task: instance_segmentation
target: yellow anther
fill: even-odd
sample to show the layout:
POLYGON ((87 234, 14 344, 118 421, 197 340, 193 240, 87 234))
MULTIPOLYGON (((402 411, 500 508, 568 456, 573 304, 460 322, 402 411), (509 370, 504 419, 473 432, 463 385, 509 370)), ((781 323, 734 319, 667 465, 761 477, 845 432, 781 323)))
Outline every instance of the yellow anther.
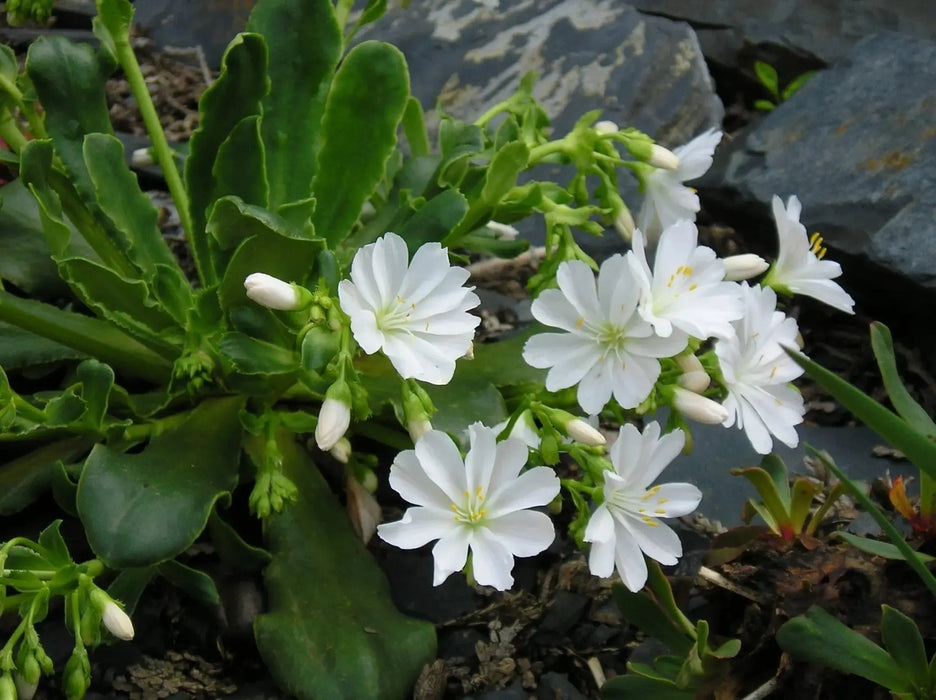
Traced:
POLYGON ((652 497, 660 490, 660 486, 658 485, 648 490, 642 497, 642 500, 647 500, 652 497))
POLYGON ((693 291, 698 288, 698 284, 694 283, 689 286, 689 290, 692 291, 693 291))
POLYGON ((584 319, 583 317, 579 317, 575 323, 576 328, 581 328, 584 324, 584 319))
POLYGON ((658 522, 652 518, 647 516, 643 516, 641 520, 652 527, 656 527, 660 525, 658 522))
POLYGON ((657 509, 653 512, 656 514, 661 515, 665 515, 667 511, 664 509, 657 509))
POLYGON ((670 499, 664 497, 657 500, 658 505, 663 505, 669 501, 670 499))
POLYGON ((809 240, 810 244, 810 250, 815 254, 818 259, 822 259, 825 255, 827 250, 823 245, 823 239, 818 231, 812 234, 809 240))

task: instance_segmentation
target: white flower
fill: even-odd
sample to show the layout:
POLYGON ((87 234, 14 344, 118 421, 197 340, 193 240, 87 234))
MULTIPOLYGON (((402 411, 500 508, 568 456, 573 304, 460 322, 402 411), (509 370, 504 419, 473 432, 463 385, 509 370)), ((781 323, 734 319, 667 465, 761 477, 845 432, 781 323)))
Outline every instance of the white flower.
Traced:
POLYGON ((769 267, 769 263, 760 256, 755 254, 739 254, 724 258, 723 261, 725 268, 725 279, 729 281, 740 281, 750 279, 759 275, 766 271, 769 267))
POLYGON ((127 641, 134 639, 134 630, 132 622, 129 616, 112 600, 108 600, 104 605, 102 613, 102 620, 104 625, 113 636, 119 639, 127 641))
POLYGON ((449 383, 454 373, 456 360, 464 355, 470 347, 479 318, 467 312, 481 303, 471 289, 462 286, 470 274, 465 269, 450 266, 446 249, 436 242, 421 245, 409 266, 406 243, 395 233, 388 233, 374 243, 363 247, 354 256, 349 280, 340 281, 338 290, 341 308, 350 316, 353 336, 367 354, 382 350, 402 377, 415 379, 439 385, 449 383))
POLYGON ((679 164, 675 170, 657 169, 649 173, 645 179, 644 199, 638 217, 638 226, 651 240, 666 228, 681 219, 694 220, 696 212, 700 209, 699 199, 694 190, 683 185, 684 182, 698 178, 711 167, 715 148, 721 139, 722 133, 715 129, 711 129, 696 137, 686 144, 675 149, 673 153, 678 159, 679 164))
POLYGON ((586 527, 583 540, 592 543, 588 566, 595 576, 610 577, 615 569, 629 590, 636 592, 644 586, 648 573, 644 554, 664 565, 676 564, 683 551, 677 534, 658 519, 683 516, 695 510, 701 499, 701 492, 693 485, 686 483, 670 483, 647 488, 684 447, 686 437, 682 431, 676 430, 661 437, 659 424, 651 421, 641 434, 632 424, 624 425, 608 453, 615 471, 605 471, 604 502, 596 508, 586 527))
POLYGON ((652 275, 646 257, 644 236, 639 230, 634 233, 632 265, 641 286, 641 296, 638 311, 642 318, 651 324, 658 335, 669 336, 675 327, 694 337, 704 340, 711 336, 724 336, 732 333, 731 321, 740 318, 742 311, 738 284, 724 281, 725 271, 724 264, 710 248, 697 245, 698 233, 694 222, 684 219, 666 228, 661 235, 656 252, 652 275))
POLYGON ((838 263, 821 259, 826 252, 818 233, 809 238, 806 229, 800 222, 801 204, 796 196, 790 196, 785 209, 780 198, 774 194, 772 201, 773 215, 776 223, 779 241, 779 253, 777 259, 762 283, 786 294, 799 294, 810 296, 847 313, 853 313, 854 299, 836 283, 831 280, 841 275, 842 269, 838 263))
POLYGON ((255 302, 270 309, 291 311, 301 309, 311 297, 308 291, 264 273, 252 273, 245 279, 244 284, 247 296, 255 302))
POLYGON ((438 539, 432 551, 434 559, 434 585, 440 585, 449 575, 464 568, 470 549, 473 575, 477 583, 505 590, 513 585, 512 570, 515 556, 532 556, 546 549, 555 537, 553 525, 548 515, 528 509, 548 504, 559 493, 560 483, 553 470, 547 467, 535 467, 520 474, 528 455, 527 446, 512 438, 496 444, 494 430, 475 423, 469 428, 470 448, 463 462, 455 444, 447 434, 433 430, 418 441, 414 450, 401 451, 391 467, 390 484, 403 498, 416 505, 406 510, 401 521, 378 526, 378 535, 390 544, 406 549, 413 549, 438 539))
POLYGON ((784 347, 796 348, 798 331, 795 320, 776 310, 776 294, 771 288, 751 287, 742 282, 742 298, 745 309, 744 316, 734 324, 736 334, 717 341, 714 347, 729 394, 723 404, 730 414, 723 424, 728 428, 735 423, 745 431, 755 450, 761 454, 770 453, 772 446, 771 434, 790 447, 797 446, 798 437, 794 426, 801 423, 805 409, 802 397, 789 383, 804 372, 784 351, 784 347))
POLYGON ((350 424, 351 415, 349 405, 345 402, 338 398, 326 397, 319 413, 315 431, 315 438, 317 446, 323 451, 330 451, 346 433, 350 424))
POLYGON ((523 357, 534 368, 549 369, 545 384, 548 391, 555 391, 578 384, 577 398, 584 412, 598 415, 613 395, 623 409, 635 408, 649 395, 660 373, 659 358, 673 356, 685 347, 688 338, 680 331, 675 331, 667 338, 655 336, 651 326, 636 313, 641 288, 625 256, 616 255, 607 259, 601 266, 597 280, 589 267, 581 261, 566 261, 559 266, 556 277, 559 288, 543 291, 532 304, 532 314, 541 323, 562 329, 562 333, 541 333, 530 338, 524 346, 523 357))

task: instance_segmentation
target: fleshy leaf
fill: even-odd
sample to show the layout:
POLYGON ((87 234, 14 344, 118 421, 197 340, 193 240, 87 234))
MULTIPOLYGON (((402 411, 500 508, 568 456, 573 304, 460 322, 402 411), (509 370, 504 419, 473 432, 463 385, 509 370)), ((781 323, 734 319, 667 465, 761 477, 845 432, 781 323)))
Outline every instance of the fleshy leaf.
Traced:
POLYGON ((315 465, 289 433, 280 433, 277 440, 283 456, 283 472, 299 488, 300 500, 265 521, 265 538, 274 557, 265 575, 270 611, 256 618, 254 628, 259 652, 282 690, 302 700, 322 698, 356 698, 391 699, 407 695, 425 663, 434 659, 436 647, 434 626, 399 614, 389 597, 389 587, 373 559, 355 535, 344 512, 315 465))
POLYGON ((846 673, 851 673, 866 678, 895 692, 912 692, 912 686, 904 671, 886 651, 859 633, 851 629, 821 608, 813 606, 805 614, 791 619, 778 630, 776 640, 782 648, 796 658, 830 667, 846 673))
POLYGON ((267 49, 264 39, 257 34, 239 34, 229 45, 222 59, 222 67, 220 76, 203 95, 199 104, 201 118, 199 128, 193 133, 185 168, 185 178, 190 197, 193 226, 193 254, 201 279, 207 287, 218 281, 222 269, 211 257, 210 241, 204 233, 210 206, 216 198, 216 182, 213 170, 218 151, 238 123, 246 117, 261 114, 260 101, 268 91, 269 83, 266 73, 267 49))
POLYGON ((458 225, 468 210, 468 201, 461 193, 453 189, 442 192, 431 199, 406 220, 404 224, 396 229, 400 236, 404 238, 410 251, 416 251, 423 243, 441 241, 458 225))
POLYGON ((263 0, 255 6, 248 20, 247 30, 265 36, 269 47, 269 74, 271 89, 262 102, 263 117, 261 131, 266 154, 266 169, 271 207, 275 209, 284 204, 308 198, 316 168, 316 158, 321 139, 320 126, 329 85, 342 52, 342 35, 334 16, 333 4, 327 0, 263 0))
POLYGON ((268 186, 265 170, 265 154, 260 132, 261 119, 259 115, 249 115, 236 124, 220 147, 212 171, 216 184, 214 195, 216 199, 225 196, 233 195, 250 204, 266 206, 268 202, 268 186))
POLYGON ((0 468, 0 516, 7 516, 18 512, 29 505, 48 490, 51 483, 53 471, 59 461, 71 461, 84 455, 94 442, 90 439, 85 437, 71 437, 66 439, 49 443, 23 456, 6 462, 0 468))
POLYGON ((123 453, 102 444, 96 445, 87 459, 79 484, 77 507, 90 544, 97 556, 110 568, 150 566, 171 559, 187 549, 203 530, 215 502, 229 495, 238 480, 241 428, 238 413, 244 402, 240 396, 205 401, 192 411, 185 422, 154 437, 142 451, 136 454, 123 453))
POLYGON ((922 692, 929 690, 928 663, 924 642, 919 629, 913 620, 894 608, 882 604, 881 634, 884 647, 891 656, 904 671, 916 688, 922 692))
POLYGON ((392 45, 368 40, 353 48, 344 59, 333 80, 326 105, 321 134, 322 143, 313 185, 317 205, 313 218, 316 231, 327 240, 332 249, 347 236, 360 215, 364 204, 383 177, 385 166, 396 144, 396 133, 404 112, 409 94, 409 78, 403 54, 392 45))
POLYGON ((875 322, 871 324, 871 345, 888 395, 898 414, 913 428, 931 440, 936 440, 936 425, 925 410, 912 397, 904 385, 898 372, 891 333, 885 324, 875 322))
MULTIPOLYGON (((833 535, 845 541, 852 546, 873 555, 888 559, 906 561, 904 554, 893 544, 874 539, 859 536, 842 530, 832 533, 833 535)), ((926 563, 936 561, 936 557, 920 552, 916 552, 916 557, 921 561, 926 563)))
POLYGON ((185 565, 174 559, 162 563, 156 566, 156 572, 175 586, 181 589, 200 604, 209 608, 220 604, 221 598, 214 581, 207 573, 185 565))

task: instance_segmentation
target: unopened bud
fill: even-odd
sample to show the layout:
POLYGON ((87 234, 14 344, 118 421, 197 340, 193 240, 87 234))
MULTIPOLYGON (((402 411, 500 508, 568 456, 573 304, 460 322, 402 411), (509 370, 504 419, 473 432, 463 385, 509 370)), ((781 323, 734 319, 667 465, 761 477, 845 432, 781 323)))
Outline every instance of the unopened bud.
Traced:
POLYGON ((759 275, 766 271, 769 267, 769 263, 760 256, 753 254, 742 254, 727 257, 722 260, 725 266, 725 280, 730 281, 740 281, 750 279, 759 275))
POLYGON ((679 158, 671 151, 657 144, 653 144, 650 149, 650 153, 646 162, 654 167, 673 171, 678 170, 679 164, 679 158))
POLYGON ((17 689, 14 681, 8 671, 0 677, 0 700, 17 700, 17 689))
POLYGON ((425 419, 419 419, 415 420, 412 420, 407 423, 407 430, 414 445, 420 438, 433 429, 430 421, 425 419))
POLYGON ((673 407, 686 417, 700 423, 713 425, 722 424, 728 417, 728 411, 720 404, 697 393, 676 386, 673 391, 673 407))
POLYGON ((155 165, 155 161, 150 147, 135 149, 131 156, 131 165, 138 168, 155 165))
POLYGON ((699 359, 693 354, 685 354, 676 357, 677 364, 683 373, 676 379, 679 386, 696 393, 701 393, 707 389, 710 383, 710 379, 699 359))
POLYGON ((603 120, 594 124, 594 130, 599 134, 611 134, 619 131, 619 127, 615 122, 608 120, 603 120))
POLYGON ((565 429, 568 436, 577 442, 592 446, 603 446, 607 443, 604 435, 598 430, 585 421, 580 418, 576 418, 566 424, 565 429))
POLYGON ((38 688, 38 676, 35 683, 29 683, 26 681, 24 676, 19 673, 15 673, 13 677, 17 694, 15 697, 19 700, 32 700, 36 693, 38 688))
POLYGON ((335 446, 339 439, 344 436, 350 424, 351 413, 348 403, 339 399, 326 396, 319 414, 315 432, 316 445, 323 451, 329 451, 335 446))
POLYGON ((90 666, 86 650, 82 647, 74 650, 63 671, 63 687, 67 700, 81 700, 85 695, 90 683, 90 666))
POLYGON ((345 437, 341 437, 329 451, 330 455, 339 462, 343 464, 347 464, 351 456, 352 448, 349 440, 345 437))
POLYGON ((485 226, 494 233, 498 240, 509 241, 515 240, 519 234, 518 229, 510 225, 501 223, 494 221, 490 221, 485 226))
POLYGON ((263 273, 253 273, 246 278, 244 282, 247 296, 257 303, 270 309, 292 311, 302 309, 311 302, 312 296, 309 291, 297 285, 290 284, 270 275, 263 273))
POLYGON ((615 215, 614 226, 619 235, 626 241, 631 241, 636 227, 635 223, 628 207, 624 207, 615 215))
POLYGON ((134 639, 134 628, 130 617, 111 599, 106 604, 102 613, 102 620, 104 625, 113 636, 122 640, 128 641, 134 639))

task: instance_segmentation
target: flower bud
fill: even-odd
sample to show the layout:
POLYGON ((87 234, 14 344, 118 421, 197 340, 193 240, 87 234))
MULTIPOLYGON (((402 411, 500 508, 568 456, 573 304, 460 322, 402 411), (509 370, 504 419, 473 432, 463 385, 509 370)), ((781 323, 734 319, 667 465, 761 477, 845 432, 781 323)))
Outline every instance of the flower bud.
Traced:
POLYGON ((85 695, 90 685, 90 666, 86 650, 82 647, 74 650, 63 671, 63 688, 67 700, 81 700, 85 695))
POLYGON ((341 437, 329 451, 330 455, 339 462, 343 464, 347 464, 351 456, 352 448, 349 440, 345 437, 341 437))
POLYGON ((407 430, 414 444, 424 435, 433 429, 430 421, 424 419, 420 420, 415 420, 407 421, 407 430))
MULTIPOLYGON (((316 445, 324 451, 330 451, 345 434, 350 424, 351 415, 349 404, 342 399, 329 397, 327 393, 319 414, 315 432, 316 445)), ((328 394, 332 392, 330 387, 328 394)))
POLYGON ((349 476, 347 480, 347 507, 352 525, 356 533, 362 541, 366 545, 373 536, 382 518, 381 508, 370 491, 354 477, 349 476))
POLYGON ((246 278, 244 282, 247 296, 257 303, 271 309, 289 311, 300 310, 309 304, 312 299, 311 293, 302 287, 285 282, 264 273, 253 273, 246 278))
POLYGON ((565 430, 567 435, 577 442, 592 446, 603 446, 607 443, 604 435, 598 430, 580 418, 576 418, 566 423, 565 430))
POLYGON ((713 425, 722 424, 728 417, 728 411, 720 404, 699 394, 687 390, 680 387, 673 387, 673 407, 686 417, 700 423, 713 425))
POLYGON ((615 217, 614 226, 619 235, 626 241, 631 241, 636 227, 635 223, 628 207, 624 207, 618 211, 615 217))
POLYGON ((494 233, 496 238, 503 241, 511 241, 516 239, 519 234, 519 230, 512 226, 494 221, 490 221, 485 226, 494 233))
POLYGON ((608 120, 603 120, 594 124, 593 128, 597 133, 602 135, 615 133, 619 131, 619 127, 615 122, 608 120))
MULTIPOLYGON (((538 449, 540 445, 541 441, 540 435, 532 414, 530 410, 526 409, 520 415, 515 422, 507 437, 514 439, 519 439, 531 449, 538 449)), ((494 426, 494 430, 499 433, 506 427, 508 420, 494 426)))
POLYGON ((650 153, 646 162, 651 165, 657 168, 674 171, 678 169, 679 165, 679 158, 671 151, 657 144, 653 144, 650 148, 650 153))
POLYGON ((19 700, 32 700, 36 693, 38 688, 38 677, 35 683, 28 683, 20 673, 16 673, 13 677, 17 695, 13 696, 19 700))
POLYGON ((753 254, 742 254, 727 257, 723 259, 725 267, 725 280, 730 281, 740 281, 750 279, 759 275, 766 271, 769 267, 769 263, 760 256, 753 254))
POLYGON ((128 641, 134 639, 134 629, 131 619, 113 600, 109 600, 106 604, 102 613, 102 620, 104 625, 113 636, 122 640, 128 641))
POLYGON ((699 359, 693 354, 685 354, 676 357, 677 364, 683 373, 677 379, 677 383, 682 387, 692 392, 701 393, 707 389, 710 383, 710 379, 699 359))
POLYGON ((14 681, 8 671, 0 677, 0 700, 17 700, 17 689, 14 681))
POLYGON ((132 166, 137 168, 155 165, 155 161, 150 147, 135 149, 131 156, 131 162, 132 166))

